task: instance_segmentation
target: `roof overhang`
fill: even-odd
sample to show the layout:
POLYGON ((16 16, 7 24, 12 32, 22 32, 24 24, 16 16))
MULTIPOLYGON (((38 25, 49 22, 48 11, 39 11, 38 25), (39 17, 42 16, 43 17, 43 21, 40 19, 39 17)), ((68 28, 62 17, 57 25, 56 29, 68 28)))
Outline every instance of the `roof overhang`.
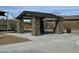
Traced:
POLYGON ((59 18, 61 17, 50 13, 37 12, 29 11, 23 11, 20 15, 15 18, 17 19, 21 19, 27 17, 25 18, 34 17, 40 17, 53 18, 59 18))
POLYGON ((5 14, 6 12, 4 11, 0 11, 0 16, 5 16, 5 14))
POLYGON ((62 16, 64 21, 79 21, 79 16, 62 16))

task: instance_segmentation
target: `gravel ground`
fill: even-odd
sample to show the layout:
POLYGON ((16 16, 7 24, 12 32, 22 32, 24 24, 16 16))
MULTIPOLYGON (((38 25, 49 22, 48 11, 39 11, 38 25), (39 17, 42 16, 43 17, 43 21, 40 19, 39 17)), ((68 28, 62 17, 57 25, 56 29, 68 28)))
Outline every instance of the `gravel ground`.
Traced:
POLYGON ((39 36, 32 36, 31 33, 17 34, 19 33, 6 33, 4 34, 11 35, 18 37, 30 39, 32 41, 18 43, 5 45, 0 45, 0 52, 11 53, 18 53, 16 52, 21 53, 79 53, 79 47, 78 43, 79 37, 79 32, 77 31, 75 32, 70 33, 72 34, 65 34, 67 33, 63 34, 47 34, 39 36))

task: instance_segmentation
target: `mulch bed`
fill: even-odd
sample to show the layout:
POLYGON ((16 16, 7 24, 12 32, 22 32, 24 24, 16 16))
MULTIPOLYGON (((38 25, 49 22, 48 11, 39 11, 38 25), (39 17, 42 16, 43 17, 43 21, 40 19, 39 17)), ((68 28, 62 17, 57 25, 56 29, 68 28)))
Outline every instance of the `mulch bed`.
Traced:
POLYGON ((0 32, 0 45, 9 44, 16 43, 25 42, 28 41, 26 42, 31 41, 29 39, 21 38, 13 36, 2 34, 0 32))

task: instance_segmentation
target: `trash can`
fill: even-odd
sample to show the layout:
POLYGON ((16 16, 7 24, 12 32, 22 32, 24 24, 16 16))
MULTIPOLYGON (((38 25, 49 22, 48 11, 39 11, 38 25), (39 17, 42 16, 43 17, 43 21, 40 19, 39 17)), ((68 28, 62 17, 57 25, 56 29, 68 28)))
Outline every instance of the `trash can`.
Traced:
POLYGON ((71 29, 67 29, 67 33, 71 33, 71 29))

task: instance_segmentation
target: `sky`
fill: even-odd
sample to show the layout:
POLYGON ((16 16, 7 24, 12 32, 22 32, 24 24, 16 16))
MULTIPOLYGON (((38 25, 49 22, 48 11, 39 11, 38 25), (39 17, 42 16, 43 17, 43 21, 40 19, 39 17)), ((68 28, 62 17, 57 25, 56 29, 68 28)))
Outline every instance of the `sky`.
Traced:
POLYGON ((77 6, 0 6, 0 10, 2 11, 6 11, 9 12, 9 18, 13 18, 18 16, 21 12, 26 11, 30 11, 43 12, 55 14, 60 15, 69 15, 67 16, 72 15, 79 15, 79 7, 77 6))

